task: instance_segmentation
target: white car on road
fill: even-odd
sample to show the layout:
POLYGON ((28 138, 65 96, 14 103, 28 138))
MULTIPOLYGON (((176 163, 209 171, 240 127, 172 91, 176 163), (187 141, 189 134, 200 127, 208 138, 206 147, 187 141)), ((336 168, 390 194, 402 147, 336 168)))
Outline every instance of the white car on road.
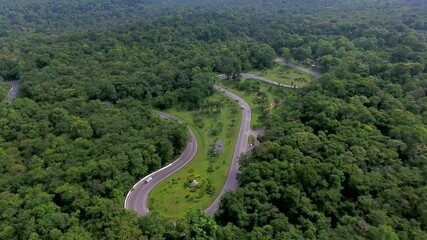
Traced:
POLYGON ((147 183, 149 183, 152 179, 152 177, 147 177, 149 178, 146 178, 144 182, 147 183))

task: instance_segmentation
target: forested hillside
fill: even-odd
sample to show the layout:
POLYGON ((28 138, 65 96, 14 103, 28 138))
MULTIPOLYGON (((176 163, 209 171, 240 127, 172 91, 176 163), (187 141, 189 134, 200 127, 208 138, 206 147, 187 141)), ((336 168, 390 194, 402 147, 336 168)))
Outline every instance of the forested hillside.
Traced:
POLYGON ((19 80, 21 84, 20 96, 9 105, 5 98, 0 105, 0 239, 427 239, 427 3, 415 0, 343 1, 338 0, 204 1, 177 1, 99 0, 45 1, 23 0, 19 1, 0 1, 0 81, 19 80), (240 188, 223 199, 218 213, 212 219, 196 210, 189 211, 187 217, 173 222, 153 214, 143 218, 122 208, 126 193, 138 179, 172 161, 184 148, 188 135, 184 126, 159 119, 153 110, 175 106, 182 109, 198 109, 213 92, 212 83, 219 72, 236 78, 240 72, 273 67, 276 55, 300 64, 309 59, 316 62, 325 74, 304 88, 292 91, 277 99, 273 114, 263 118, 267 130, 261 144, 241 159, 240 188))

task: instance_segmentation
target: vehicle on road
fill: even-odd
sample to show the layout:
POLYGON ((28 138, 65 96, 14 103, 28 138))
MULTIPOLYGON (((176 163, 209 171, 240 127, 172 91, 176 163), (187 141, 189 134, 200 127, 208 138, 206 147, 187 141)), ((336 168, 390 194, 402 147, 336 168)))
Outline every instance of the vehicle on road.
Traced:
POLYGON ((225 93, 225 90, 221 90, 221 92, 225 93))
MULTIPOLYGON (((152 183, 140 188, 132 188, 129 192, 125 200, 125 208, 133 210, 141 215, 145 215, 149 213, 146 202, 150 192, 154 186, 165 178, 161 179, 162 176, 168 176, 178 170, 191 160, 196 153, 197 149, 197 140, 192 132, 192 140, 194 147, 189 148, 188 154, 184 155, 184 163, 180 163, 178 158, 174 163, 178 163, 178 165, 170 165, 175 168, 171 168, 167 167, 161 171, 165 170, 164 175, 152 175, 156 176, 154 180, 150 177, 147 177, 141 182, 146 184, 151 181, 152 183), (140 200, 143 196, 143 201, 141 205, 140 200), (178 169, 174 167, 179 165, 178 169), (192 154, 192 156, 188 155, 192 154)), ((208 215, 214 215, 218 208, 221 197, 227 192, 236 190, 239 184, 240 172, 236 172, 239 166, 239 160, 244 152, 250 151, 251 148, 247 146, 248 134, 251 131, 250 126, 250 121, 245 121, 245 119, 251 120, 251 114, 250 107, 242 99, 242 103, 249 107, 244 112, 243 110, 241 126, 239 132, 242 141, 236 143, 236 147, 234 152, 235 156, 232 161, 230 168, 235 164, 234 169, 229 171, 228 176, 232 176, 228 178, 221 191, 215 200, 205 211, 208 215), (235 174, 235 178, 231 177, 235 174)), ((295 85, 291 86, 272 81, 267 79, 269 83, 290 88, 298 88, 295 85)), ((223 91, 228 88, 215 85, 217 90, 223 91)), ((240 104, 236 96, 230 93, 230 97, 240 104)), ((242 109, 244 109, 244 105, 240 105, 242 109)), ((322 74, 313 72, 320 76, 322 74)), ((178 119, 177 123, 181 123, 178 119)), ((258 77, 261 79, 266 79, 264 78, 258 77)), ((256 137, 259 139, 260 135, 256 137)), ((192 146, 191 144, 186 146, 192 146)))
POLYGON ((152 177, 147 177, 149 178, 146 178, 144 182, 147 183, 149 183, 152 179, 152 177))
POLYGON ((242 104, 241 109, 244 109, 244 106, 242 104))

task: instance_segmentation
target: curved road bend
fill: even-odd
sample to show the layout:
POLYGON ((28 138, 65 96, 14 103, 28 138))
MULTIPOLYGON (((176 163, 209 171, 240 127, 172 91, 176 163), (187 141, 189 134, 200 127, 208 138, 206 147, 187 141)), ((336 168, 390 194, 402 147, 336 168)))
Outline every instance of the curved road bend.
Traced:
POLYGON ((213 215, 218 209, 220 201, 223 195, 227 192, 236 190, 238 187, 238 180, 236 179, 236 175, 239 170, 239 159, 240 155, 248 151, 248 138, 252 131, 250 123, 251 119, 251 110, 249 105, 241 98, 237 95, 219 87, 220 86, 215 85, 214 88, 221 91, 226 95, 233 99, 238 101, 241 107, 243 106, 242 113, 242 120, 232 160, 226 181, 221 191, 215 200, 205 211, 208 215, 213 215))
MULTIPOLYGON (((181 156, 172 163, 161 169, 145 177, 135 184, 133 187, 128 193, 125 200, 124 207, 134 211, 141 215, 147 215, 149 211, 147 204, 148 195, 155 186, 163 180, 171 175, 183 167, 193 158, 197 151, 197 141, 193 132, 190 130, 191 139, 187 145, 185 150, 181 156), (149 182, 145 184, 145 180, 149 177, 153 179, 149 182)), ((248 137, 253 132, 250 127, 251 111, 249 105, 240 97, 224 89, 222 89, 226 95, 235 100, 238 100, 240 105, 244 107, 240 129, 233 157, 232 163, 230 167, 226 182, 222 190, 216 199, 209 208, 205 210, 206 213, 212 215, 218 210, 219 203, 221 198, 226 192, 236 190, 238 186, 238 182, 235 176, 239 169, 238 159, 241 154, 247 152, 248 148, 248 137)), ((18 81, 10 81, 4 83, 12 87, 9 92, 7 98, 9 102, 16 98, 20 86, 18 81)), ((171 119, 172 117, 166 113, 158 112, 156 113, 163 119, 171 119)), ((215 86, 216 90, 220 90, 219 87, 215 86)))
MULTIPOLYGON (((189 130, 191 137, 191 139, 188 143, 185 150, 181 156, 176 160, 172 163, 165 167, 145 177, 138 182, 133 187, 128 193, 125 202, 124 207, 135 211, 141 215, 145 215, 149 213, 146 203, 147 201, 148 195, 155 186, 163 180, 187 164, 194 156, 197 151, 197 141, 193 132, 189 130), (145 184, 144 180, 149 177, 153 179, 149 182, 145 184)), ((7 96, 8 102, 12 102, 12 100, 16 98, 20 86, 18 81, 9 81, 4 83, 11 86, 11 88, 7 96)), ((165 119, 171 119, 172 117, 166 113, 160 112, 156 112, 160 118, 165 119)))
MULTIPOLYGON (((274 61, 280 65, 282 65, 290 67, 300 72, 306 73, 318 78, 322 76, 322 74, 316 71, 309 69, 304 68, 300 66, 290 63, 284 62, 286 61, 282 58, 278 58, 274 61)), ((239 75, 243 78, 258 80, 271 84, 287 88, 299 88, 298 86, 279 83, 257 75, 253 74, 246 73, 242 73, 239 75)), ((223 80, 229 78, 224 74, 220 74, 219 77, 223 80)))
MULTIPOLYGON (((259 80, 267 83, 279 86, 287 88, 300 88, 297 86, 289 85, 276 82, 260 76, 253 74, 246 73, 242 73, 241 72, 240 77, 244 78, 249 79, 259 80)), ((218 75, 222 80, 228 79, 228 78, 225 74, 222 74, 218 75)))
POLYGON ((19 81, 8 81, 3 83, 12 87, 11 88, 8 93, 7 95, 7 99, 10 104, 16 97, 20 86, 19 81))
MULTIPOLYGON (((147 206, 148 195, 156 185, 183 167, 193 158, 197 151, 197 141, 193 132, 189 130, 191 137, 191 139, 188 143, 182 155, 172 163, 150 174, 139 181, 133 187, 128 193, 125 200, 124 207, 128 209, 132 210, 136 212, 140 215, 146 215, 150 212, 147 206), (147 183, 144 181, 151 176, 152 180, 147 183)), ((170 115, 160 112, 156 113, 163 119, 171 119, 172 117, 170 115)))
POLYGON ((278 58, 274 60, 276 61, 275 62, 279 64, 279 65, 283 65, 288 66, 298 71, 302 72, 307 73, 317 78, 321 77, 322 75, 322 74, 316 71, 299 66, 291 63, 286 62, 283 58, 278 58))

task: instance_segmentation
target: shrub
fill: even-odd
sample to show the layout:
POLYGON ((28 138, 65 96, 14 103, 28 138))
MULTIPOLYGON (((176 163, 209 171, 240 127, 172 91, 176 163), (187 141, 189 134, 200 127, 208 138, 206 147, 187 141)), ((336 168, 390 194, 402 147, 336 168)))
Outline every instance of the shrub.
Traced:
POLYGON ((200 191, 197 197, 196 198, 196 199, 200 199, 204 197, 205 193, 204 193, 201 191, 200 191))
POLYGON ((209 164, 207 171, 209 172, 213 172, 214 170, 213 166, 211 165, 213 164, 209 164))
POLYGON ((191 182, 192 181, 194 180, 194 175, 190 175, 187 177, 187 181, 191 182))

